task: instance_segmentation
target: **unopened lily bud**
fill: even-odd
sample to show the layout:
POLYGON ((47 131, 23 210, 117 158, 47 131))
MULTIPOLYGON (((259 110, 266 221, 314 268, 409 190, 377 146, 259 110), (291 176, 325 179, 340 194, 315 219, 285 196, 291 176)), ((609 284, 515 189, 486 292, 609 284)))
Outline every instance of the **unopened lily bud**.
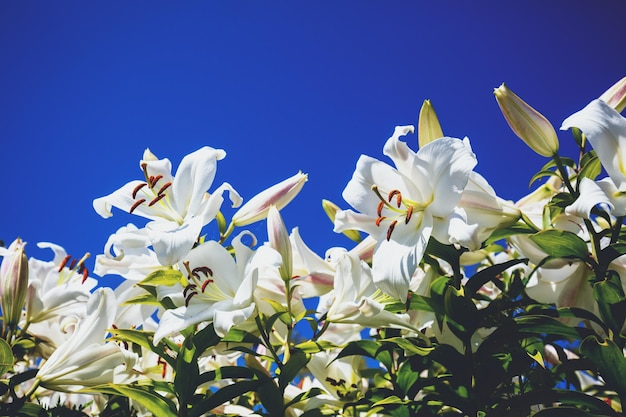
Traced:
POLYGON ((307 174, 304 174, 300 171, 295 175, 263 191, 255 196, 242 206, 234 215, 231 222, 236 226, 244 226, 267 218, 270 206, 274 206, 279 210, 286 206, 300 191, 307 180, 307 174))
MULTIPOLYGON (((330 201, 323 198, 322 203, 323 209, 333 224, 334 224, 335 220, 336 214, 340 209, 337 205, 330 201)), ((362 240, 360 232, 356 230, 345 230, 341 232, 345 235, 345 236, 354 241, 358 243, 362 240)))
POLYGON ((612 86, 599 97, 602 101, 606 102, 609 106, 613 107, 618 113, 622 112, 626 106, 626 76, 612 86))
POLYGON ((0 305, 2 309, 4 323, 5 327, 15 327, 18 323, 21 317, 22 309, 24 308, 28 285, 29 274, 27 257, 24 251, 25 244, 18 238, 10 245, 8 249, 4 249, 0 254, 4 257, 0 268, 0 288, 2 292, 0 299, 0 305))
POLYGON ((498 104, 509 125, 516 135, 521 139, 532 149, 537 153, 546 157, 551 157, 557 154, 559 147, 558 139, 554 128, 550 122, 540 113, 530 106, 514 93, 503 83, 499 88, 494 89, 494 94, 498 104))
POLYGON ((438 118, 430 100, 425 100, 420 111, 418 123, 418 137, 419 147, 422 148, 429 143, 444 136, 438 118))
POLYGON ((283 220, 278 209, 274 206, 269 206, 267 222, 268 234, 268 239, 271 247, 277 251, 282 256, 282 264, 279 269, 281 277, 284 281, 290 280, 292 276, 293 264, 293 259, 290 239, 283 220))

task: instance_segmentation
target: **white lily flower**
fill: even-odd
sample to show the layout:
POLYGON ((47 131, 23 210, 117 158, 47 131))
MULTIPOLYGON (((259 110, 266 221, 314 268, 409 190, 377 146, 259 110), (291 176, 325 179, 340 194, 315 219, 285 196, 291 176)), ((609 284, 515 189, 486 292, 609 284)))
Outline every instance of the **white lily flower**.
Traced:
POLYGON ((326 312, 326 319, 332 323, 358 324, 372 328, 394 327, 418 331, 416 327, 411 324, 408 314, 396 314, 385 310, 384 301, 389 298, 375 287, 369 266, 344 250, 335 254, 339 259, 337 263, 334 284, 334 290, 320 298, 319 314, 326 312))
POLYGON ((374 278, 377 286, 390 295, 406 301, 410 278, 423 256, 428 241, 431 236, 445 244, 465 240, 474 233, 476 228, 466 224, 463 212, 456 207, 467 184, 470 173, 476 164, 476 159, 467 140, 445 137, 427 144, 416 153, 398 138, 414 130, 413 126, 401 126, 396 128, 393 136, 385 144, 384 153, 394 161, 395 168, 373 158, 363 155, 359 159, 355 172, 343 192, 344 199, 360 213, 348 210, 337 213, 335 221, 335 232, 351 229, 355 229, 370 233, 378 242, 373 258, 374 278))
POLYGON ((78 261, 72 259, 62 247, 48 242, 37 243, 38 248, 50 248, 54 253, 54 259, 50 261, 43 261, 30 257, 29 262, 29 287, 27 292, 25 322, 23 326, 28 328, 28 333, 41 339, 45 342, 40 344, 41 350, 46 350, 47 345, 57 346, 68 338, 74 322, 81 320, 85 315, 86 304, 91 294, 91 290, 97 285, 97 281, 88 275, 88 270, 83 266, 88 254, 78 261))
POLYGON ((112 217, 111 207, 115 207, 141 216, 151 220, 146 226, 147 234, 161 264, 166 265, 173 265, 185 256, 193 246, 203 227, 215 218, 222 204, 224 191, 228 191, 233 207, 238 207, 242 199, 228 183, 224 183, 211 194, 205 192, 212 184, 215 176, 217 161, 226 157, 223 150, 204 147, 183 158, 174 178, 171 174, 171 162, 167 159, 157 159, 148 149, 144 153, 144 157, 140 164, 146 181, 135 180, 130 182, 111 194, 94 200, 93 205, 96 212, 105 218, 112 217))
POLYGON ((241 243, 241 234, 233 240, 237 260, 227 250, 215 241, 208 241, 190 251, 185 260, 181 270, 188 268, 189 273, 187 286, 177 285, 160 294, 160 297, 169 296, 178 307, 164 312, 154 336, 155 345, 163 338, 177 333, 194 324, 213 322, 217 334, 221 337, 225 336, 232 326, 249 318, 256 311, 253 295, 258 279, 258 272, 256 268, 250 269, 245 267, 254 252, 241 243), (178 293, 178 297, 173 297, 173 292, 178 293))
POLYGON ((46 360, 37 373, 36 378, 43 387, 59 391, 72 392, 92 386, 121 381, 129 376, 126 372, 132 368, 136 359, 136 355, 122 349, 116 343, 106 343, 105 338, 108 329, 112 323, 115 315, 116 305, 115 297, 111 288, 100 288, 93 293, 87 304, 87 316, 77 324, 77 329, 67 341, 63 344, 46 360))

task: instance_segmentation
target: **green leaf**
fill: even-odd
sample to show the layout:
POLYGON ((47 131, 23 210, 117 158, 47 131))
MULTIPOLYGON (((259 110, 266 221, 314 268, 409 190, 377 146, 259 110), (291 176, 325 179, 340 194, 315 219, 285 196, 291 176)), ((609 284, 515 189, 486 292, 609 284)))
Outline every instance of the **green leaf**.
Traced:
POLYGON ((235 366, 224 366, 214 370, 208 371, 203 373, 199 375, 198 380, 198 385, 209 382, 217 380, 230 379, 252 379, 258 374, 256 370, 245 367, 235 366))
POLYGON ((608 279, 597 282, 593 285, 594 296, 598 304, 601 316, 605 323, 616 333, 620 332, 626 319, 626 299, 618 273, 613 273, 608 279))
POLYGON ((484 269, 478 272, 468 280, 464 287, 467 294, 472 295, 476 293, 481 287, 490 281, 498 280, 498 277, 502 272, 511 267, 521 263, 528 264, 528 259, 513 259, 484 269))
POLYGON ((291 383, 310 360, 310 355, 299 349, 292 349, 289 359, 280 370, 280 374, 278 380, 278 386, 281 392, 291 383))
POLYGON ((245 393, 254 391, 264 382, 256 380, 245 381, 239 381, 223 387, 208 397, 198 402, 189 412, 188 417, 199 417, 213 409, 245 393))
POLYGON ((534 414, 533 413, 533 417, 601 417, 601 414, 593 414, 585 411, 579 408, 571 407, 562 407, 555 407, 545 408, 534 414))
POLYGON ((538 231, 525 223, 519 222, 504 228, 495 230, 485 242, 485 245, 489 246, 495 242, 513 236, 523 234, 533 234, 538 231))
POLYGON ((597 156, 594 150, 585 154, 584 155, 581 161, 581 169, 578 175, 579 179, 585 178, 589 178, 593 180, 601 173, 602 167, 600 161, 597 156))
POLYGON ((396 301, 389 303, 385 304, 385 310, 396 313, 401 312, 406 312, 407 310, 416 311, 422 311, 433 312, 434 310, 432 303, 432 300, 428 297, 417 294, 410 292, 407 302, 396 301))
POLYGON ((548 176, 555 176, 560 177, 558 173, 554 171, 548 170, 541 170, 534 175, 529 182, 528 186, 530 187, 535 181, 541 178, 548 176))
POLYGON ((209 348, 217 345, 221 340, 219 336, 215 332, 213 322, 196 333, 193 337, 193 343, 195 347, 195 357, 197 358, 209 348))
POLYGON ((420 356, 426 356, 435 349, 429 346, 422 346, 418 343, 423 339, 413 338, 393 337, 381 340, 382 343, 391 343, 404 350, 413 354, 416 354, 420 356))
POLYGON ((14 359, 12 350, 8 343, 5 340, 0 338, 0 376, 4 375, 5 373, 13 368, 14 359))
POLYGON ((588 249, 586 242, 573 233, 568 231, 560 230, 545 230, 530 236, 530 239, 536 244, 549 256, 556 258, 562 258, 588 260, 589 256, 588 249))
POLYGON ((314 387, 307 391, 301 393, 296 396, 290 401, 286 404, 285 405, 285 409, 300 402, 314 397, 323 394, 324 392, 322 389, 314 387))
POLYGON ((626 398, 626 359, 623 354, 621 349, 612 341, 608 339, 601 342, 594 336, 590 336, 583 340, 580 346, 580 352, 594 363, 597 367, 600 374, 605 381, 608 389, 614 390, 619 394, 621 398, 626 398))
POLYGON ((123 302, 122 305, 142 304, 146 304, 151 305, 160 306, 161 304, 155 295, 148 293, 144 293, 131 298, 123 302))
POLYGON ((179 402, 179 407, 184 410, 189 403, 198 386, 199 367, 197 361, 196 350, 193 341, 193 333, 185 339, 177 356, 175 377, 174 378, 174 386, 179 402))
MULTIPOLYGON (((280 302, 274 300, 268 299, 263 300, 267 302, 278 316, 277 316, 284 324, 289 325, 291 324, 291 318, 288 313, 287 307, 282 305, 280 302)), ((268 331, 269 333, 269 328, 268 331)))
POLYGON ((464 331, 473 332, 478 322, 477 317, 477 309, 475 303, 464 295, 464 291, 463 288, 457 290, 457 289, 452 286, 448 286, 444 295, 444 300, 445 312, 448 322, 459 330, 464 331))
POLYGON ((308 354, 316 353, 332 349, 338 346, 328 341, 322 340, 317 341, 307 341, 297 344, 295 348, 304 352, 308 354))
POLYGON ((138 284, 154 286, 164 285, 165 286, 171 286, 181 282, 184 277, 182 273, 178 270, 170 269, 159 269, 161 270, 154 271, 141 281, 138 284))
POLYGON ((234 328, 231 328, 229 332, 222 338, 222 342, 242 343, 263 344, 260 338, 259 338, 253 334, 243 330, 234 328))
POLYGON ((154 417, 177 417, 176 407, 172 401, 162 396, 148 388, 135 385, 109 384, 105 384, 80 391, 83 392, 95 392, 114 395, 121 395, 129 398, 146 408, 154 417))
MULTIPOLYGON (((175 368, 176 364, 176 360, 166 353, 164 344, 160 343, 156 346, 153 345, 154 333, 140 330, 122 329, 109 329, 109 330, 113 336, 112 339, 136 344, 158 355, 163 359, 171 366, 175 368)), ((176 352, 178 352, 178 347, 176 347, 176 352)))

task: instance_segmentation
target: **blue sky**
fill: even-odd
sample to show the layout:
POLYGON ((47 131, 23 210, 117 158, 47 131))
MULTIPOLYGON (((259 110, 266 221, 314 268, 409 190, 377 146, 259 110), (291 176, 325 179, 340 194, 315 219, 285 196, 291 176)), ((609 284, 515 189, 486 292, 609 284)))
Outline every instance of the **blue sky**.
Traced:
MULTIPOLYGON (((109 234, 130 221, 141 227, 145 220, 116 211, 111 219, 101 219, 92 209, 92 199, 108 194, 131 179, 140 179, 139 161, 146 146, 177 166, 184 155, 206 145, 226 150, 228 157, 219 163, 215 186, 227 180, 246 198, 302 169, 310 178, 298 198, 282 212, 288 227, 299 226, 303 237, 321 256, 328 247, 350 245, 350 241, 334 232, 320 206, 323 197, 347 208, 340 195, 361 153, 383 159, 382 147, 396 125, 415 124, 423 99, 432 99, 446 135, 469 138, 479 161, 477 168, 503 198, 516 200, 528 192, 528 180, 546 161, 532 152, 510 131, 495 102, 492 90, 503 82, 559 127, 564 118, 578 110, 626 74, 626 56, 620 34, 626 12, 626 3, 619 0, 597 2, 570 0, 509 2, 495 1, 451 1, 223 2, 6 1, 0 2, 0 132, 3 196, 0 208, 0 236, 8 245, 17 235, 28 242, 27 254, 48 258, 34 246, 37 241, 51 241, 65 247, 74 256, 100 253, 109 234)), ((570 135, 561 133, 563 155, 575 157, 570 135)), ((251 228, 262 236, 264 223, 251 228)), ((418 139, 413 135, 408 141, 415 150, 418 139)))

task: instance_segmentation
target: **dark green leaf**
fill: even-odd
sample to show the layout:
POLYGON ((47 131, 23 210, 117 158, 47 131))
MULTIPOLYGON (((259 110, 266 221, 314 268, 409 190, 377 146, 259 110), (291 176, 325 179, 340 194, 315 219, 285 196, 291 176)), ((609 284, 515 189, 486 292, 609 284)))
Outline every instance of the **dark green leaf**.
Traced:
POLYGON ((12 350, 8 343, 5 340, 0 338, 0 376, 4 375, 8 371, 13 368, 14 359, 12 350))
POLYGON ((208 397, 200 401, 195 405, 193 406, 188 415, 190 417, 199 417, 213 409, 248 392, 254 392, 263 382, 256 380, 251 380, 249 381, 239 381, 223 387, 208 397))
POLYGON ((502 272, 511 267, 521 263, 527 264, 529 259, 514 259, 503 263, 494 265, 478 272, 468 280, 464 287, 467 294, 472 295, 476 293, 481 287, 490 281, 498 280, 498 277, 502 272))
POLYGON ((608 339, 601 342, 594 336, 590 336, 583 340, 580 346, 580 352, 594 363, 597 367, 600 374, 605 381, 609 389, 614 390, 623 398, 626 398, 626 359, 623 354, 621 349, 612 341, 608 339))
POLYGON ((552 230, 546 230, 530 236, 530 239, 536 244, 549 256, 556 258, 563 258, 587 260, 589 257, 588 248, 586 242, 573 233, 568 231, 550 229, 552 230))
POLYGON ((279 383, 278 388, 282 391, 291 383, 310 360, 310 355, 299 349, 292 349, 289 359, 282 368, 278 379, 279 383))

